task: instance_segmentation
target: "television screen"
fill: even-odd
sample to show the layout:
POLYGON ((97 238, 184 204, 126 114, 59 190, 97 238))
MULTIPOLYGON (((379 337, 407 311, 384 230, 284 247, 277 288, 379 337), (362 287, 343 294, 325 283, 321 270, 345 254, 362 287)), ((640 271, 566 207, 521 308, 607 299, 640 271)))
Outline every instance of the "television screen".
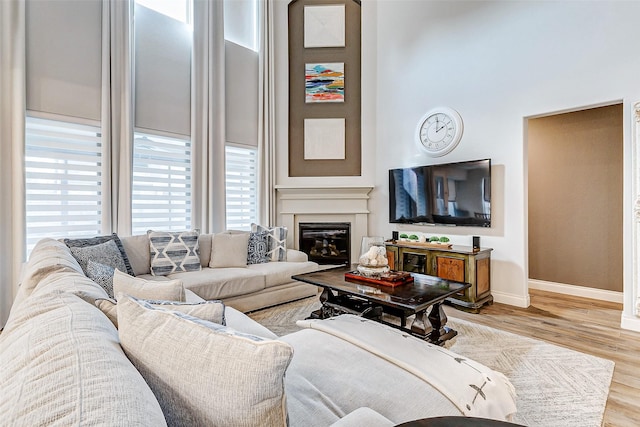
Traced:
POLYGON ((490 205, 491 201, 491 163, 490 159, 463 162, 395 169, 389 170, 389 222, 394 223, 451 225, 489 227, 491 223, 490 205))

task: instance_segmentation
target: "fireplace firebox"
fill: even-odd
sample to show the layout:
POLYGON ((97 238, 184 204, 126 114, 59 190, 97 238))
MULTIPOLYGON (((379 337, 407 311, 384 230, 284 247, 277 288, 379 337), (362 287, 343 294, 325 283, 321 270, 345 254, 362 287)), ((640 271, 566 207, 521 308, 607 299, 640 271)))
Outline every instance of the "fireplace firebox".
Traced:
POLYGON ((299 249, 307 254, 310 260, 322 264, 333 264, 350 266, 350 223, 328 222, 330 223, 299 223, 299 249))

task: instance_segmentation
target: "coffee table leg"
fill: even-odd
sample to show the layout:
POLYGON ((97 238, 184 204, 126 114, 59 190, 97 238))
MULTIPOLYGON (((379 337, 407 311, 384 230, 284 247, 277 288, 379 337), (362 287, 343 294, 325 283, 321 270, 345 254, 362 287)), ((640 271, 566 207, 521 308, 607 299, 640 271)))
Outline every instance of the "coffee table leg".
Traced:
POLYGON ((448 320, 441 303, 435 303, 432 307, 428 317, 432 327, 431 332, 429 337, 430 341, 436 344, 440 344, 447 340, 457 336, 457 331, 456 331, 445 326, 448 320))
POLYGON ((426 310, 424 311, 420 311, 415 314, 414 319, 411 325, 411 331, 421 336, 426 339, 432 331, 431 325, 426 323, 426 310))
POLYGON ((325 319, 333 316, 333 310, 328 306, 325 303, 330 300, 334 296, 328 288, 324 288, 319 298, 320 302, 322 303, 322 307, 317 310, 313 311, 308 318, 311 319, 325 319))

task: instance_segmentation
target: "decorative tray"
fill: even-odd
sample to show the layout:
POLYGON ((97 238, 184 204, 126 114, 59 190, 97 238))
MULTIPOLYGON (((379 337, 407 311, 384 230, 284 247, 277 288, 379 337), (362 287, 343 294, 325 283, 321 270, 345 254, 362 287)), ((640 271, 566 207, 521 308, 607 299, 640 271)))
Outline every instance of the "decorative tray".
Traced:
POLYGON ((398 240, 393 243, 398 246, 419 247, 433 248, 442 249, 451 249, 453 245, 450 243, 438 243, 428 242, 420 243, 422 242, 404 241, 398 240))
POLYGON ((370 283, 385 286, 394 287, 414 282, 414 279, 410 273, 393 271, 383 274, 378 278, 368 277, 364 276, 357 271, 353 271, 345 273, 345 281, 370 283))

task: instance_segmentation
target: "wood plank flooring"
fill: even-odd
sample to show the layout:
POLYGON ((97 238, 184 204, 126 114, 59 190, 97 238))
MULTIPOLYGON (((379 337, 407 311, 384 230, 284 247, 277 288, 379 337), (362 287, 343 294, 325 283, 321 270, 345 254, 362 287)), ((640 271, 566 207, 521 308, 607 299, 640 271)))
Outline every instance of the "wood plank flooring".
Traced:
POLYGON ((640 426, 640 333, 620 329, 622 304, 613 303, 530 289, 531 307, 524 309, 496 303, 482 309, 479 314, 467 313, 448 306, 444 308, 447 315, 552 343, 561 346, 614 361, 615 367, 604 417, 603 426, 610 427, 633 427, 640 426))

